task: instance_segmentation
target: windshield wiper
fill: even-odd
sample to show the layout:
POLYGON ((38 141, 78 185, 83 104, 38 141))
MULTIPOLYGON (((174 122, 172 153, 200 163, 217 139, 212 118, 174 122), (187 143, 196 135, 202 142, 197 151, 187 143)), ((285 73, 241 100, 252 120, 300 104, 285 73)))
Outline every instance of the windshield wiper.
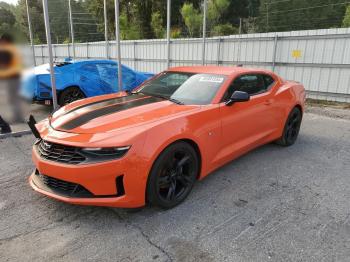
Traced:
POLYGON ((142 94, 151 96, 161 98, 172 102, 180 105, 184 105, 184 103, 176 99, 166 96, 159 94, 150 93, 144 92, 139 92, 137 93, 142 93, 142 94))
POLYGON ((184 103, 178 100, 173 98, 169 98, 169 102, 170 101, 177 104, 182 105, 184 105, 184 103))

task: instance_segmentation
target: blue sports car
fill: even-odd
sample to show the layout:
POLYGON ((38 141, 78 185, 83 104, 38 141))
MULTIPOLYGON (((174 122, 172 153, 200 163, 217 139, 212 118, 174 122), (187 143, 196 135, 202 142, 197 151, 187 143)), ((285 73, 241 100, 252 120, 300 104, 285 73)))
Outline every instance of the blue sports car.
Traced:
MULTIPOLYGON (((56 79, 56 85, 58 102, 61 106, 82 98, 89 97, 117 92, 118 88, 118 63, 111 60, 85 60, 83 61, 68 61, 55 63, 54 68, 56 79)), ((49 64, 44 64, 36 67, 24 74, 22 78, 21 91, 21 95, 25 98, 34 102, 51 104, 52 95, 51 88, 49 64)), ((127 91, 133 89, 149 78, 154 74, 135 71, 123 65, 122 70, 123 90, 127 91)))

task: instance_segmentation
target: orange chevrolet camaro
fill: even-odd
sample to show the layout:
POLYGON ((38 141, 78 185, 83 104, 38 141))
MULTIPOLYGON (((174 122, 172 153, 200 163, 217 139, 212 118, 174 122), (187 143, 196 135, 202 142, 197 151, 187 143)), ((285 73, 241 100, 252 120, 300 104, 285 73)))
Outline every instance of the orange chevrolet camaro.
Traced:
POLYGON ((157 75, 129 93, 123 92, 79 100, 61 108, 48 118, 36 124, 32 116, 28 123, 37 139, 33 147, 32 156, 36 168, 29 180, 33 189, 47 196, 66 202, 74 204, 122 207, 140 207, 147 203, 165 208, 171 208, 183 201, 189 194, 196 180, 200 180, 219 167, 257 147, 274 141, 283 146, 290 146, 296 141, 301 124, 305 101, 305 91, 303 86, 296 82, 284 80, 270 71, 237 67, 208 66, 173 67, 157 75))

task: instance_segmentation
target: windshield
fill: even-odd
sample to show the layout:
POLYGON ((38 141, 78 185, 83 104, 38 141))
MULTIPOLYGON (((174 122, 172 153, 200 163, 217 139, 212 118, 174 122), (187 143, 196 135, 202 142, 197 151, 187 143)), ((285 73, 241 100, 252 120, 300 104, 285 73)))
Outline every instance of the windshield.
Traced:
POLYGON ((161 74, 156 78, 144 84, 138 92, 153 96, 160 96, 180 104, 189 104, 204 105, 210 103, 226 78, 222 75, 208 74, 199 74, 176 72, 167 72, 162 74, 161 74))

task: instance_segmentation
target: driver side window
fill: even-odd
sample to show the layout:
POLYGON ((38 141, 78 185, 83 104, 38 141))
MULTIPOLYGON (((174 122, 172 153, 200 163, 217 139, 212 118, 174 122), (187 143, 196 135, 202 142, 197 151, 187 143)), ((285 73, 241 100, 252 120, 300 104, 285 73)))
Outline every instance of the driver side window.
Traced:
POLYGON ((184 83, 189 77, 188 75, 182 74, 177 74, 175 73, 163 78, 161 81, 163 83, 167 86, 170 87, 174 86, 178 87, 184 83))
POLYGON ((152 84, 146 84, 145 87, 147 87, 148 92, 162 94, 160 95, 170 96, 185 82, 189 79, 191 75, 187 74, 179 73, 174 73, 176 72, 162 75, 158 78, 152 81, 152 84))
POLYGON ((252 96, 263 93, 269 90, 269 88, 273 85, 274 81, 274 80, 271 76, 264 74, 245 74, 247 75, 242 75, 235 79, 233 81, 229 87, 228 88, 223 98, 223 101, 227 101, 232 95, 234 91, 241 91, 246 92, 251 96, 252 96))

